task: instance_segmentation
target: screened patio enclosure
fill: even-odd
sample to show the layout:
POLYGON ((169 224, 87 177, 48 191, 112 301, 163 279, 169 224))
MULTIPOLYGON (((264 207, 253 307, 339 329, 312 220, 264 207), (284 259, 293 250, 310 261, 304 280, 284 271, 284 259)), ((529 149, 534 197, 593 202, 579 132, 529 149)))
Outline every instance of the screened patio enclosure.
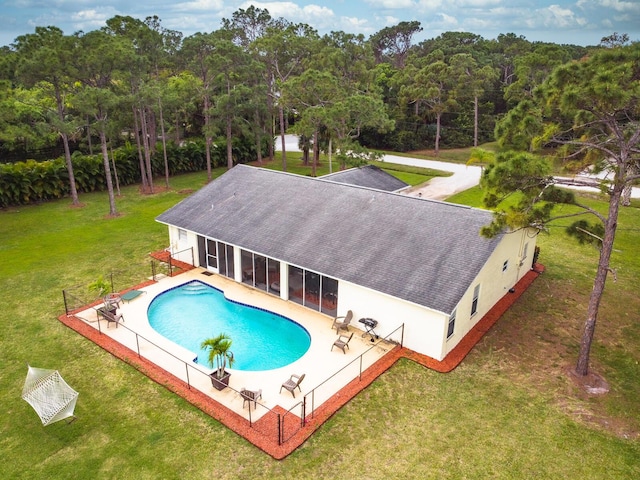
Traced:
POLYGON ((332 316, 336 315, 338 303, 338 280, 319 273, 288 264, 272 258, 218 241, 200 236, 198 236, 198 255, 200 266, 260 290, 279 296, 285 300, 289 300, 316 311, 332 316))

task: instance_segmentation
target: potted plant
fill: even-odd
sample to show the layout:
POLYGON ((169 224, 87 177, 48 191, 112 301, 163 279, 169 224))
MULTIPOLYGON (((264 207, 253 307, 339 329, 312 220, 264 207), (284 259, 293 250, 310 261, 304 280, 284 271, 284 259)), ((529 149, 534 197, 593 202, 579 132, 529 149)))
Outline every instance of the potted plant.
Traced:
POLYGON ((232 342, 231 338, 224 333, 222 333, 214 337, 206 339, 201 343, 201 349, 208 350, 208 362, 211 367, 216 369, 210 375, 213 387, 218 390, 222 390, 228 386, 229 382, 230 373, 225 370, 227 364, 231 367, 234 361, 234 357, 230 349, 232 342))

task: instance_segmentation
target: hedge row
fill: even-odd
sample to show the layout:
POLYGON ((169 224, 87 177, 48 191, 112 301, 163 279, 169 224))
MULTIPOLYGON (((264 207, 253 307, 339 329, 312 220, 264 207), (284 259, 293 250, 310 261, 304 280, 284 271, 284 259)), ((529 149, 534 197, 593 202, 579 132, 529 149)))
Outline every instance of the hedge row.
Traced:
MULTIPOLYGON (((21 205, 57 199, 70 195, 69 178, 64 158, 38 162, 34 160, 0 165, 0 208, 17 205, 21 205)), ((72 161, 77 190, 82 193, 106 190, 106 183, 102 155, 85 155, 79 152, 73 152, 72 161)), ((167 155, 170 175, 206 170, 206 157, 204 141, 190 141, 181 146, 171 143, 167 144, 167 155)), ((135 145, 128 144, 113 151, 113 160, 116 169, 111 168, 114 182, 116 172, 120 186, 141 183, 138 149, 135 145)), ((234 162, 245 163, 256 159, 255 145, 237 138, 234 142, 234 162)), ((212 167, 226 165, 226 142, 222 140, 213 143, 211 151, 212 159, 212 167)), ((154 177, 164 177, 164 159, 161 148, 152 156, 152 168, 154 177)))

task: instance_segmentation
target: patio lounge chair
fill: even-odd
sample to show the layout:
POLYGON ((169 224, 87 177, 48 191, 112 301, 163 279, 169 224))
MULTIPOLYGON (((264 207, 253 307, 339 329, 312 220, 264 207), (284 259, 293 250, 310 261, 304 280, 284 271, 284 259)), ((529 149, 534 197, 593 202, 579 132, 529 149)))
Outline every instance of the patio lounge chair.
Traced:
POLYGON ((240 394, 243 399, 243 407, 244 409, 245 403, 249 403, 249 407, 250 409, 250 403, 254 401, 254 409, 257 405, 257 400, 262 398, 262 389, 254 391, 245 389, 241 387, 240 394))
POLYGON ((353 332, 348 336, 344 335, 340 335, 340 336, 333 344, 331 348, 332 351, 334 346, 339 348, 346 354, 345 348, 346 349, 350 348, 349 347, 348 345, 354 334, 353 332))
POLYGON ((127 303, 136 298, 140 295, 147 292, 140 290, 134 290, 136 289, 128 291, 120 296, 121 300, 126 301, 127 303))
POLYGON ((117 328, 120 321, 124 322, 124 318, 122 313, 117 313, 116 309, 111 309, 107 307, 103 307, 98 309, 98 313, 107 321, 107 327, 109 327, 111 323, 115 323, 117 328))
POLYGON ((294 391, 296 387, 301 391, 300 385, 304 378, 305 374, 300 375, 292 374, 290 378, 283 383, 281 387, 280 394, 283 388, 291 392, 291 393, 295 399, 295 393, 294 391))
POLYGON ((335 318, 331 328, 336 328, 336 333, 338 333, 342 330, 348 330, 348 326, 353 318, 353 312, 350 309, 345 316, 340 316, 335 318))

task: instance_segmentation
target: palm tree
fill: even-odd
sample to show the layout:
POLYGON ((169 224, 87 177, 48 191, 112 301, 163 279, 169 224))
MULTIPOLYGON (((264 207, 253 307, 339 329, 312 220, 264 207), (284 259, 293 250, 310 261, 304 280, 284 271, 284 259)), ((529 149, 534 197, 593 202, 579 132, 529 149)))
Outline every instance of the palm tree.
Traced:
POLYGON ((231 338, 224 333, 222 333, 214 337, 206 339, 201 343, 201 349, 208 350, 208 362, 211 367, 216 369, 214 374, 216 378, 221 379, 225 374, 225 369, 227 365, 232 366, 234 361, 234 356, 230 349, 232 342, 231 338))

